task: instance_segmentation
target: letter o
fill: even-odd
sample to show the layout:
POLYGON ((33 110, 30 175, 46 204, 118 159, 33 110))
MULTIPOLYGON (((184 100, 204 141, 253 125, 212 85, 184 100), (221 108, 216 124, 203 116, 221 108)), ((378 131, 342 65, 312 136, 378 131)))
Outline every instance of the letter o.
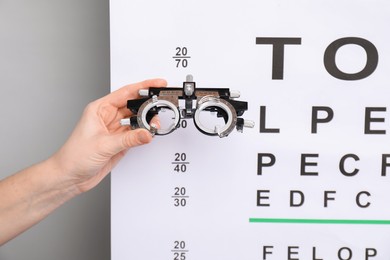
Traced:
POLYGON ((347 247, 342 247, 344 248, 340 248, 338 252, 338 256, 339 260, 351 260, 352 258, 352 251, 351 249, 347 247), (347 251, 347 256, 348 254, 347 258, 343 258, 342 253, 345 251, 347 251))
POLYGON ((378 52, 375 46, 369 41, 365 39, 356 37, 347 37, 336 40, 329 45, 325 51, 324 56, 324 63, 325 67, 329 74, 336 78, 343 80, 359 80, 367 77, 371 75, 375 70, 377 66, 378 62, 378 52), (365 51, 367 55, 367 59, 365 67, 359 72, 353 73, 346 73, 342 71, 337 67, 336 62, 336 54, 339 48, 348 44, 353 44, 361 46, 365 51))

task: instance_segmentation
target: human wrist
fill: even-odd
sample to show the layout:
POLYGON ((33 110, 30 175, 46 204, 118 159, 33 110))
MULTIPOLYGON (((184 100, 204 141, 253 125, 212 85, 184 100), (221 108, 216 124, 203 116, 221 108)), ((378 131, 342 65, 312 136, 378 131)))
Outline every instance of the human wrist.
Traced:
POLYGON ((52 157, 42 162, 34 165, 6 178, 0 182, 0 245, 16 236, 43 219, 61 205, 75 196, 79 193, 76 187, 69 181, 61 177, 61 170, 52 157), (17 221, 14 220, 17 216, 17 221))
MULTIPOLYGON (((67 173, 66 170, 61 167, 61 165, 55 156, 53 156, 40 163, 40 167, 42 167, 42 174, 41 179, 43 176, 46 180, 45 187, 42 187, 42 189, 49 193, 52 192, 54 197, 58 196, 57 201, 61 203, 61 199, 64 202, 80 194, 81 193, 77 186, 67 173)), ((42 180, 37 180, 38 182, 42 184, 42 180)))

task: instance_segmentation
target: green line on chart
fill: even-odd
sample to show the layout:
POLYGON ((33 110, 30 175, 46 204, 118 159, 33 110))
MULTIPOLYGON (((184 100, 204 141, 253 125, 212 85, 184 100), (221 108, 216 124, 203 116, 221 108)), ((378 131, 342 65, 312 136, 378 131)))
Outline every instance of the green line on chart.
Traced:
POLYGON ((293 224, 345 224, 370 225, 390 225, 390 220, 368 220, 346 219, 299 219, 279 218, 249 218, 249 222, 252 223, 270 223, 293 224))

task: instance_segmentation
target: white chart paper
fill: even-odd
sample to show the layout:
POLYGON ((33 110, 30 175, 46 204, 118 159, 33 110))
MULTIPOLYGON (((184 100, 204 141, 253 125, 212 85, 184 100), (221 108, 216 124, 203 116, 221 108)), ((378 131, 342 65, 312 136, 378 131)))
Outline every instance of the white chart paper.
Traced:
POLYGON ((336 260, 377 260, 390 259, 390 164, 389 115, 390 91, 389 75, 390 69, 390 3, 386 1, 360 1, 345 0, 333 1, 283 0, 203 1, 111 0, 111 48, 112 90, 130 83, 157 77, 166 78, 170 87, 180 87, 188 74, 192 74, 198 87, 228 88, 242 92, 239 100, 248 101, 249 107, 243 117, 254 121, 256 126, 241 133, 235 131, 225 138, 204 135, 197 130, 191 120, 187 120, 186 125, 165 136, 155 136, 151 144, 131 149, 112 174, 112 259, 177 260, 336 260))

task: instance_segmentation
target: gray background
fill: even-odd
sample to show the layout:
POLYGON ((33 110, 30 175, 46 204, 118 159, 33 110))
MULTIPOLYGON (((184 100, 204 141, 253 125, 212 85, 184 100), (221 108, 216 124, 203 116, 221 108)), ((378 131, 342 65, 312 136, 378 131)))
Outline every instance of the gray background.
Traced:
MULTIPOLYGON (((67 138, 78 120, 83 109, 87 103, 109 93, 109 0, 0 0, 0 126, 0 179, 21 169, 46 158, 56 151, 67 138)), ((0 248, 0 260, 6 260, 46 260, 110 259, 110 185, 108 177, 97 188, 70 201, 42 222, 0 248)))

